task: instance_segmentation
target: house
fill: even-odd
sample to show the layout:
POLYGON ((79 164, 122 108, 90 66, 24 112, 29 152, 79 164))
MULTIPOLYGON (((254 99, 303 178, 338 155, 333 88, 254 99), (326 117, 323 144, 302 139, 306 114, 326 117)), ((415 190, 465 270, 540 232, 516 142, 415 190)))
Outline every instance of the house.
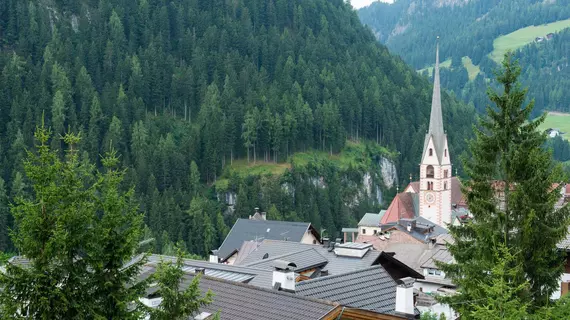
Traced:
POLYGON ((545 130, 546 134, 551 138, 552 138, 559 136, 561 134, 560 130, 553 128, 549 128, 545 130))
POLYGON ((554 35, 554 33, 549 33, 546 35, 546 39, 549 40, 553 39, 554 35))
MULTIPOLYGON (((266 319, 338 319, 353 320, 368 319, 388 320, 411 319, 416 317, 413 296, 413 279, 407 279, 405 284, 397 284, 380 265, 361 271, 355 271, 344 275, 319 278, 318 282, 305 281, 297 283, 295 276, 299 267, 295 263, 280 259, 274 259, 265 266, 255 268, 184 259, 183 269, 186 273, 181 285, 182 289, 188 286, 196 274, 201 273, 200 288, 202 292, 210 290, 215 294, 213 301, 210 305, 200 308, 200 314, 193 319, 205 319, 219 311, 221 319, 249 320, 266 319), (345 290, 343 295, 337 291, 328 291, 328 296, 320 298, 317 287, 321 285, 329 286, 334 283, 345 290), (367 295, 356 294, 351 288, 359 288, 363 281, 367 283, 367 295), (271 280, 267 286, 267 273, 271 280), (256 283, 252 282, 258 276, 256 283), (259 273, 257 276, 251 273, 259 273)), ((160 261, 175 261, 174 257, 151 255, 138 280, 144 280, 154 273, 160 261)), ((149 289, 141 301, 151 307, 160 305, 161 301, 159 289, 155 286, 149 289)))
POLYGON ((329 242, 326 238, 323 245, 317 245, 305 244, 287 241, 269 240, 264 240, 256 245, 255 249, 249 252, 241 251, 236 259, 234 266, 241 266, 258 269, 271 270, 273 260, 286 260, 296 264, 296 281, 303 281, 329 275, 338 275, 368 268, 379 264, 396 280, 406 277, 423 278, 422 274, 398 261, 392 256, 381 251, 374 250, 372 244, 352 243, 343 243, 329 242))
POLYGON ((553 299, 557 299, 564 295, 568 294, 570 290, 570 228, 569 226, 566 238, 561 241, 557 246, 558 250, 566 255, 565 266, 564 272, 561 277, 560 282, 560 289, 553 294, 551 298, 553 299))
POLYGON ((257 212, 248 219, 238 219, 217 251, 217 256, 220 262, 229 264, 233 264, 244 242, 252 241, 257 242, 266 239, 281 240, 309 244, 316 244, 320 242, 320 235, 310 223, 306 222, 294 222, 266 220, 265 214, 257 212))
POLYGON ((373 266, 368 268, 354 271, 338 275, 333 275, 305 281, 299 283, 296 288, 296 292, 301 295, 307 296, 330 301, 335 301, 345 306, 366 310, 383 314, 398 314, 408 318, 419 318, 419 311, 414 307, 413 290, 414 278, 404 278, 398 281, 399 286, 381 266, 373 266), (397 304, 397 298, 398 294, 409 295, 407 301, 412 303, 397 304))
MULTIPOLYGON (((357 237, 356 242, 372 244, 375 250, 384 251, 388 245, 396 243, 426 244, 436 237, 441 234, 447 234, 447 230, 421 217, 414 218, 403 218, 394 223, 387 224, 374 228, 375 233, 363 228, 357 237)), ((376 218, 380 218, 382 214, 368 214, 368 220, 372 217, 376 218)))

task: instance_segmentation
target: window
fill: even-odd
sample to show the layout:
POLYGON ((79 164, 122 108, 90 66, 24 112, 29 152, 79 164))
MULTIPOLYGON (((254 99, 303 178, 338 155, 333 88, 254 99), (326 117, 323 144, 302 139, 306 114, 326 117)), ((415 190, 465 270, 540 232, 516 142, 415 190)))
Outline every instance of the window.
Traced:
POLYGON ((363 234, 366 234, 366 229, 363 228, 362 231, 363 234))
POLYGON ((433 182, 427 182, 427 190, 433 190, 433 182))
POLYGON ((373 233, 375 236, 377 234, 377 230, 374 230, 373 233))
POLYGON ((445 149, 444 152, 444 156, 447 157, 447 149, 445 149))
POLYGON ((313 240, 313 244, 316 244, 316 240, 313 240))
POLYGON ((429 178, 434 178, 434 167, 432 165, 428 165, 426 169, 426 177, 429 178))
POLYGON ((444 182, 444 190, 447 190, 447 182, 444 182))
POLYGON ((429 156, 432 156, 433 154, 433 150, 431 147, 429 150, 429 156))
POLYGON ((448 170, 444 170, 444 178, 448 178, 448 170))
POLYGON ((430 268, 427 270, 428 274, 429 275, 434 275, 441 276, 441 271, 437 269, 434 269, 430 268))
POLYGON ((431 275, 435 275, 434 269, 428 269, 428 274, 431 275))

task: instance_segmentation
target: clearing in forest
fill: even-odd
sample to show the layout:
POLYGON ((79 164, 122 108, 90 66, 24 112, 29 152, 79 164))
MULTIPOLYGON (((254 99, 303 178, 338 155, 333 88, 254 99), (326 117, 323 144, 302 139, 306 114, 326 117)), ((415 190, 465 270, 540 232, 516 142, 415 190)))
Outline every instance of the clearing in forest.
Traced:
POLYGON ((551 128, 559 130, 563 133, 562 137, 567 140, 570 140, 570 113, 552 112, 548 112, 546 119, 544 123, 540 125, 539 130, 545 130, 551 128))
POLYGON ((534 41, 538 37, 545 37, 549 33, 555 33, 570 27, 570 19, 569 19, 536 26, 531 26, 519 29, 511 33, 499 37, 494 40, 493 45, 494 50, 488 55, 491 59, 498 63, 502 61, 504 54, 509 50, 516 50, 534 41))

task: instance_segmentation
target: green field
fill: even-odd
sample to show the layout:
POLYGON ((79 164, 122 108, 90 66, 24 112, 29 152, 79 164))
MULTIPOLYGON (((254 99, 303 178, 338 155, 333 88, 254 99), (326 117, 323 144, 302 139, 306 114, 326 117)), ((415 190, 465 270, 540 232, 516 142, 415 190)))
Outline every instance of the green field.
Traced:
POLYGON ((228 176, 233 173, 243 176, 248 175, 279 175, 291 168, 292 164, 296 166, 303 166, 312 161, 315 162, 326 159, 332 162, 342 169, 345 169, 351 166, 356 168, 361 167, 369 167, 371 159, 369 155, 371 151, 375 154, 383 154, 389 157, 395 157, 388 150, 375 144, 370 143, 366 144, 347 141, 344 147, 340 153, 332 154, 323 151, 315 150, 304 152, 298 152, 291 155, 287 161, 278 163, 270 162, 264 162, 263 159, 257 159, 255 164, 252 156, 248 164, 247 159, 237 159, 229 166, 225 168, 222 177, 215 182, 216 188, 221 189, 226 189, 229 183, 228 176))
POLYGON ((467 56, 466 56, 462 58, 462 62, 467 71, 469 76, 469 80, 471 81, 476 78, 480 71, 480 67, 473 64, 471 58, 467 56))
MULTIPOLYGON (((467 70, 469 75, 469 80, 472 80, 479 74, 480 70, 479 66, 474 65, 471 60, 470 57, 466 56, 462 58, 462 62, 464 66, 467 70)), ((451 59, 448 59, 441 63, 440 66, 442 68, 450 68, 451 66, 451 59)), ((416 72, 422 73, 422 72, 427 70, 430 75, 433 71, 433 65, 419 70, 416 72)))
POLYGON ((570 140, 570 114, 568 113, 549 112, 544 123, 538 128, 541 130, 545 130, 549 128, 554 128, 559 130, 566 134, 561 135, 565 140, 570 140))
POLYGON ((568 19, 546 24, 526 27, 515 31, 506 35, 501 36, 495 39, 493 43, 494 50, 488 55, 491 59, 498 63, 502 61, 504 54, 509 50, 515 50, 534 41, 536 37, 545 36, 549 33, 554 33, 566 28, 570 28, 570 19, 568 19))
MULTIPOLYGON (((451 65, 451 59, 448 59, 440 63, 440 68, 449 68, 451 65)), ((416 71, 420 73, 421 73, 426 70, 427 70, 430 76, 433 71, 434 65, 427 67, 416 71)))

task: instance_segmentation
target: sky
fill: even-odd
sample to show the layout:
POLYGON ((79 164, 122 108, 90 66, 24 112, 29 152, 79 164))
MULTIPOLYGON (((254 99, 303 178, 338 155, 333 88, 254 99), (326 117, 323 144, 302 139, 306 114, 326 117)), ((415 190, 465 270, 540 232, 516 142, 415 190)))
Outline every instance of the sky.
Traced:
POLYGON ((359 8, 365 7, 376 1, 379 1, 392 3, 394 1, 392 0, 351 0, 351 2, 352 6, 356 9, 361 9, 359 8))

